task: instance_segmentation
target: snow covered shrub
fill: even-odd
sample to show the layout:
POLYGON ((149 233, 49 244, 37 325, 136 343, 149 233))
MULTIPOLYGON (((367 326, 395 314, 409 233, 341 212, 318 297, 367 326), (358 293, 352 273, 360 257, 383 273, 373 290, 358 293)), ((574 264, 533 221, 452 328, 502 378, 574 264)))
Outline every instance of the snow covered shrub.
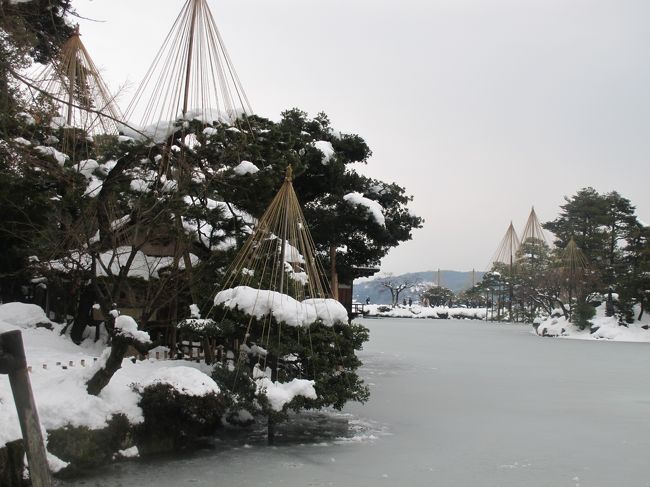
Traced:
POLYGON ((584 302, 576 305, 573 311, 573 317, 572 322, 582 330, 586 328, 592 326, 590 321, 595 315, 596 311, 594 307, 589 303, 584 302))
POLYGON ((58 458, 71 464, 58 474, 61 476, 73 475, 85 470, 89 470, 110 463, 116 453, 133 445, 132 427, 124 415, 116 415, 111 418, 106 428, 95 430, 87 427, 69 426, 48 432, 47 449, 58 458))
POLYGON ((163 383, 155 383, 144 388, 139 405, 143 409, 144 421, 136 430, 137 442, 140 451, 144 454, 182 449, 194 445, 204 438, 214 433, 221 425, 220 419, 224 412, 224 400, 220 394, 210 393, 203 395, 183 394, 171 385, 163 383))
POLYGON ((267 414, 271 411, 278 413, 289 410, 331 408, 341 409, 347 401, 366 402, 370 393, 356 371, 362 364, 355 353, 368 338, 368 330, 361 325, 339 323, 329 326, 322 323, 315 323, 308 326, 292 326, 277 323, 274 319, 254 319, 236 310, 231 310, 229 318, 221 327, 225 334, 218 340, 227 346, 237 343, 248 330, 249 338, 236 354, 231 352, 230 359, 214 368, 213 377, 225 393, 230 395, 233 406, 246 408, 253 412, 267 414), (305 390, 297 391, 300 383, 292 381, 313 381, 314 396, 305 390), (285 390, 274 390, 282 386, 285 390), (279 395, 283 396, 282 400, 277 399, 279 395))

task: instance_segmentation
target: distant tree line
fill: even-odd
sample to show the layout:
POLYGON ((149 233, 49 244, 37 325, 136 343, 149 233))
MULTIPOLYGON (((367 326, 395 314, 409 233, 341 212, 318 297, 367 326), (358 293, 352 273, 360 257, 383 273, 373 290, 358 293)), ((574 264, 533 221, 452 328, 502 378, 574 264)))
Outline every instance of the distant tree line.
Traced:
POLYGON ((530 321, 541 313, 550 314, 557 310, 577 324, 584 327, 593 315, 595 305, 605 303, 608 316, 617 316, 621 324, 631 323, 636 319, 640 319, 648 308, 650 296, 650 228, 637 219, 634 207, 629 200, 615 191, 601 194, 589 186, 566 198, 557 218, 545 223, 543 227, 554 234, 553 249, 542 239, 529 238, 521 242, 513 264, 496 263, 477 285, 463 294, 473 297, 473 303, 492 308, 495 319, 530 321))

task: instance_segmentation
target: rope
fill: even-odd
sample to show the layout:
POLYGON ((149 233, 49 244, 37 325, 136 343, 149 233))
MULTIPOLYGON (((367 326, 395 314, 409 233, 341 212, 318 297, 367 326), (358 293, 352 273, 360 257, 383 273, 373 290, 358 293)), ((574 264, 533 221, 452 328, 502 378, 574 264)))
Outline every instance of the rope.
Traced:
POLYGON ((205 123, 212 123, 209 110, 216 109, 220 115, 237 125, 246 124, 248 134, 253 132, 247 117, 253 112, 206 0, 187 0, 181 10, 138 88, 126 111, 127 119, 135 118, 141 126, 164 127, 164 123, 172 123, 180 117, 188 118, 190 112, 197 111, 197 115, 205 123), (240 121, 238 114, 244 115, 240 121))

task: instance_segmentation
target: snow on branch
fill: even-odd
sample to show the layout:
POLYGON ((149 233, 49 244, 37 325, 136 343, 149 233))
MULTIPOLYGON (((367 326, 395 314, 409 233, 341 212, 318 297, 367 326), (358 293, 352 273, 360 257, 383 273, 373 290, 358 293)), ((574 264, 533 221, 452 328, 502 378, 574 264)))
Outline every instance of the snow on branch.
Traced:
POLYGON ((323 164, 327 165, 335 154, 335 151, 330 141, 324 141, 319 141, 313 142, 313 146, 317 149, 323 154, 322 159, 323 164))
POLYGON ((287 295, 275 291, 255 289, 247 286, 237 286, 237 287, 221 291, 215 297, 214 303, 232 309, 236 308, 249 315, 259 319, 270 314, 279 322, 292 326, 308 326, 316 322, 321 322, 327 326, 331 326, 337 323, 347 323, 348 319, 347 311, 342 304, 333 299, 308 299, 300 302, 287 295))
POLYGON ((121 337, 133 340, 143 345, 149 345, 151 341, 149 334, 144 331, 138 330, 138 326, 135 320, 131 317, 127 315, 120 315, 115 320, 114 325, 115 333, 121 337))
POLYGON ((383 207, 377 202, 365 197, 361 193, 355 192, 344 195, 343 199, 352 205, 365 207, 379 225, 385 226, 385 218, 383 212, 383 207))
POLYGON ((287 383, 274 382, 267 377, 261 377, 255 380, 257 386, 256 395, 264 394, 268 400, 273 411, 281 411, 285 405, 291 402, 295 397, 300 396, 311 399, 317 399, 317 394, 314 387, 316 381, 296 378, 287 383))

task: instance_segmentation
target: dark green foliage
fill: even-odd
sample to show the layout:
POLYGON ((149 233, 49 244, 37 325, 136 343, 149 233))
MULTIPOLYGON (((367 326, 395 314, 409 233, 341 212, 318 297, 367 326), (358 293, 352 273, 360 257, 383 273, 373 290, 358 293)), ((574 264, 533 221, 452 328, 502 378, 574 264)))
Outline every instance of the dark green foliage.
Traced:
MULTIPOLYGON (((556 219, 543 225, 556 235, 555 245, 563 250, 573 237, 578 247, 585 256, 591 270, 595 271, 605 286, 613 286, 620 281, 628 270, 623 257, 623 246, 640 226, 634 213, 635 209, 630 202, 615 191, 603 195, 590 188, 584 188, 571 198, 565 198, 566 204, 561 207, 562 211, 556 219)), ((586 292, 598 290, 594 288, 586 292)))
POLYGON ((631 293, 629 288, 624 287, 614 305, 620 324, 625 325, 633 323, 635 318, 633 307, 635 303, 634 295, 631 293))
POLYGON ((623 258, 627 268, 626 272, 622 276, 620 280, 620 297, 621 307, 625 308, 624 320, 629 323, 629 318, 634 318, 630 304, 635 303, 639 304, 639 313, 636 318, 641 319, 645 311, 650 308, 650 263, 650 227, 645 227, 638 225, 630 234, 627 240, 627 245, 623 252, 623 258))
POLYGON ((486 304, 486 291, 481 287, 479 282, 473 286, 459 293, 456 298, 456 303, 463 306, 471 308, 484 307, 486 304))
POLYGON ((590 320, 595 316, 596 311, 593 305, 589 304, 591 303, 584 302, 576 304, 573 310, 572 317, 572 322, 582 330, 586 328, 591 326, 590 320))
POLYGON ((30 275, 28 258, 34 253, 34 242, 38 240, 39 234, 55 214, 51 199, 57 195, 54 184, 33 168, 28 166, 17 167, 12 159, 18 155, 12 148, 0 144, 0 210, 4 222, 0 227, 0 247, 4 250, 0 256, 0 288, 4 300, 20 299, 21 295, 18 288, 20 284, 28 282, 30 275))
POLYGON ((33 1, 14 3, 3 1, 3 10, 2 25, 12 37, 12 41, 18 45, 28 47, 30 56, 39 63, 48 63, 55 55, 61 46, 73 32, 74 28, 66 20, 73 12, 70 0, 31 0, 33 1))
MULTIPOLYGON (((0 247, 3 251, 0 261, 0 296, 4 299, 25 299, 17 289, 28 282, 28 266, 27 257, 34 254, 33 245, 43 227, 53 216, 54 206, 50 198, 57 196, 56 181, 48 177, 35 162, 30 150, 19 144, 13 142, 13 138, 26 135, 29 140, 36 129, 26 122, 28 118, 18 114, 27 110, 28 102, 21 92, 22 87, 10 72, 27 68, 34 59, 40 62, 47 62, 65 41, 73 29, 64 21, 70 10, 70 0, 35 0, 28 2, 12 3, 1 0, 0 13, 0 140, 0 212, 3 216, 3 224, 0 230, 0 247)), ((47 111, 44 106, 32 106, 36 118, 47 111)))
POLYGON ((441 306, 446 305, 451 306, 454 298, 454 292, 442 286, 432 286, 422 292, 420 299, 423 301, 426 299, 429 303, 430 306, 441 306))
MULTIPOLYGON (((317 247, 326 266, 330 247, 346 246, 347 252, 337 252, 337 270, 344 280, 351 267, 376 265, 389 249, 410 238, 412 229, 421 227, 422 220, 408 212, 406 207, 411 198, 406 193, 404 188, 362 176, 348 167, 351 163, 368 161, 371 152, 364 140, 358 135, 334 133, 326 114, 320 114, 312 120, 302 111, 295 109, 283 112, 281 121, 277 123, 258 117, 247 118, 244 125, 250 125, 254 136, 230 130, 228 126, 215 124, 216 133, 196 135, 202 144, 196 151, 196 160, 209 160, 212 167, 233 168, 241 159, 253 162, 260 170, 257 174, 233 178, 210 178, 212 187, 223 199, 257 217, 261 216, 282 182, 288 165, 293 166, 294 184, 317 247), (359 192, 383 205, 387 225, 381 226, 365 211, 344 201, 342 196, 351 192, 359 192), (323 162, 323 153, 313 145, 317 140, 331 143, 335 153, 329 161, 323 162)), ((232 176, 226 171, 223 176, 232 176)))
POLYGON ((33 0, 29 2, 10 3, 5 0, 0 0, 0 136, 4 138, 15 134, 17 126, 16 113, 25 109, 25 102, 20 92, 21 87, 9 70, 18 70, 28 67, 33 60, 42 63, 49 62, 74 30, 65 20, 71 12, 70 0, 33 0))
POLYGON ((143 409, 144 423, 137 428, 136 435, 136 442, 142 454, 154 453, 181 449, 192 446, 202 439, 214 433, 221 425, 221 417, 225 411, 225 405, 224 398, 220 395, 210 394, 203 396, 189 396, 181 393, 168 384, 156 384, 144 388, 139 405, 143 409))
MULTIPOLYGON (((295 378, 314 380, 318 399, 314 400, 298 397, 288 405, 288 409, 318 409, 326 406, 341 409, 347 401, 366 402, 370 393, 356 371, 362 365, 356 354, 368 338, 368 329, 358 324, 336 324, 331 327, 316 322, 307 328, 296 327, 278 324, 275 320, 253 320, 238 311, 230 311, 228 315, 231 322, 237 324, 230 333, 222 336, 219 342, 229 344, 243 337, 247 330, 249 334, 248 344, 253 350, 234 363, 235 371, 230 371, 220 363, 216 366, 213 376, 223 390, 228 390, 232 396, 237 396, 237 406, 255 412, 255 386, 253 380, 253 369, 257 363, 263 368, 268 367, 273 370, 273 378, 281 382, 289 382, 295 378), (253 345, 259 345, 267 352, 266 356, 255 355, 253 345)), ((271 410, 262 401, 261 412, 267 413, 271 410)))
POLYGON ((110 463, 118 451, 129 448, 133 445, 132 428, 126 417, 122 415, 116 415, 111 418, 106 428, 94 430, 85 427, 67 426, 60 429, 48 431, 48 450, 54 455, 71 464, 62 473, 62 475, 73 475, 83 471, 87 471, 110 463))
POLYGON ((602 257, 604 238, 601 228, 606 222, 606 200, 592 188, 584 188, 571 198, 565 197, 566 203, 561 206, 561 213, 555 220, 544 224, 544 228, 554 233, 556 237, 555 245, 559 248, 565 248, 572 236, 590 263, 602 257))

